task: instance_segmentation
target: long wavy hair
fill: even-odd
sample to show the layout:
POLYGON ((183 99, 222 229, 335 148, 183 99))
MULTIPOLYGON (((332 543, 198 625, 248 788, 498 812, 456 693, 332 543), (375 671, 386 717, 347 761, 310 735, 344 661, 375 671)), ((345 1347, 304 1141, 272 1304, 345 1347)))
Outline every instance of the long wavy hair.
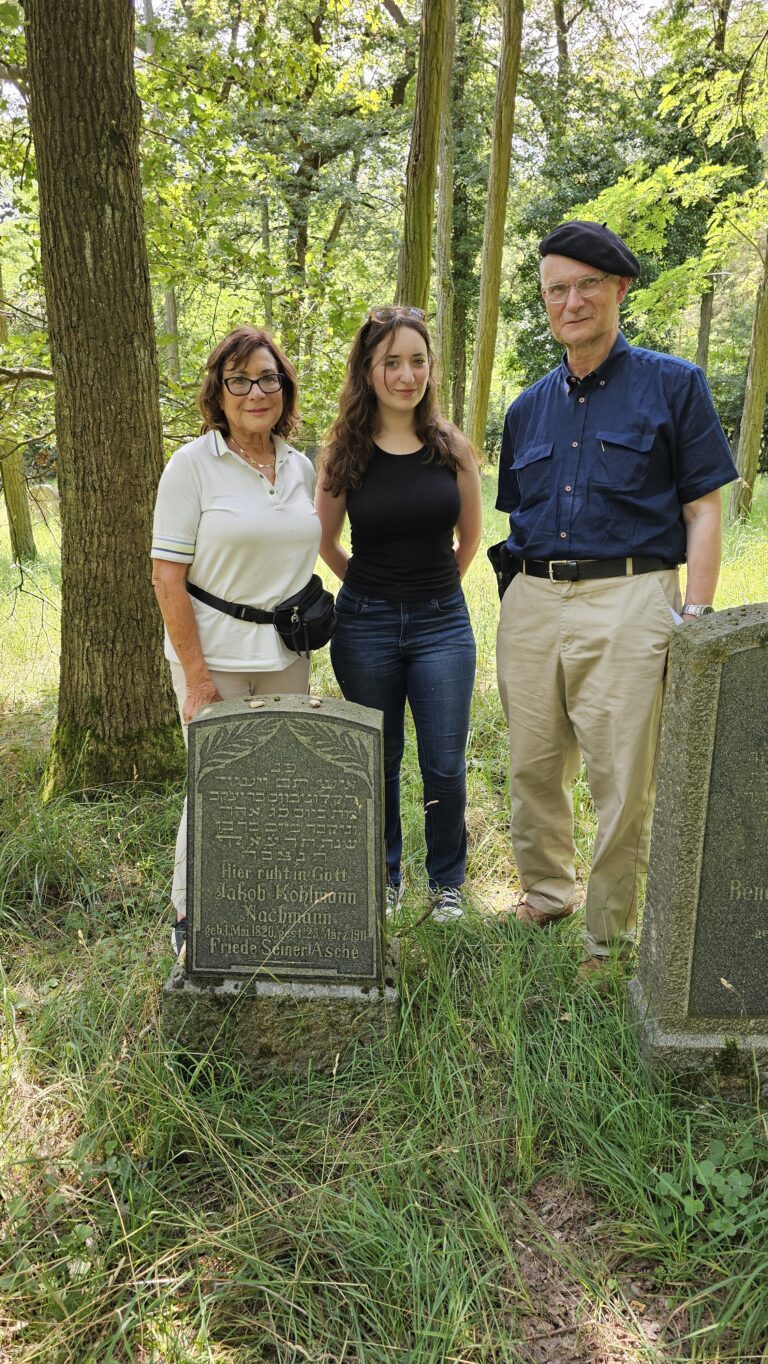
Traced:
POLYGON ((344 490, 358 488, 373 453, 378 401, 371 380, 373 353, 383 340, 389 342, 385 354, 391 350, 397 331, 404 326, 416 331, 423 340, 429 363, 429 376, 424 394, 414 411, 414 430, 433 461, 456 471, 459 464, 454 448, 454 427, 441 416, 437 404, 435 376, 435 360, 426 324, 406 309, 398 310, 383 310, 387 315, 383 321, 371 316, 358 331, 348 358, 344 385, 339 400, 339 413, 327 436, 323 456, 323 483, 333 496, 337 496, 344 490))
POLYGON ((213 350, 206 361, 206 375, 198 395, 198 404, 203 420, 201 432, 216 429, 229 436, 229 426, 221 402, 224 368, 227 363, 244 364, 253 351, 260 348, 268 350, 274 359, 276 370, 283 377, 281 416, 271 430, 285 439, 301 420, 298 405, 298 377, 294 367, 276 344, 268 331, 250 326, 240 326, 228 334, 213 350))

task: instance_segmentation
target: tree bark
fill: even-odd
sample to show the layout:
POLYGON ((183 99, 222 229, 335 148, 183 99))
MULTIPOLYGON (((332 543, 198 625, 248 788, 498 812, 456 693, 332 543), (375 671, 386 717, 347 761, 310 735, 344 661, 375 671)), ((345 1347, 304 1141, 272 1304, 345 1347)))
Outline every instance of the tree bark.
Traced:
POLYGON ((520 57, 523 11, 523 0, 502 0, 502 48, 497 83, 489 180, 484 229, 478 314, 466 429, 467 436, 478 451, 483 451, 486 420, 497 332, 499 297, 515 99, 520 57))
POLYGON ((701 296, 700 305, 700 311, 696 358, 696 363, 706 374, 708 366, 708 355, 713 312, 714 292, 714 282, 710 276, 710 282, 708 287, 701 296))
MULTIPOLYGON (((261 198, 261 226, 262 248, 269 268, 271 271, 271 239, 269 205, 269 199, 265 193, 261 198)), ((271 332, 273 325, 273 294, 270 274, 265 280, 263 295, 264 319, 265 325, 271 332)))
POLYGON ((179 381, 181 377, 180 355, 178 340, 178 315, 175 288, 171 286, 164 289, 164 308, 166 337, 167 337, 165 349, 168 372, 174 380, 179 381))
POLYGON ((440 402, 444 413, 450 410, 453 346, 453 318, 454 296, 452 257, 454 156, 452 121, 452 81, 455 49, 456 15, 455 0, 446 0, 445 41, 443 64, 443 98, 440 115, 438 204, 436 234, 435 265, 435 288, 436 306, 434 342, 438 365, 440 402))
MULTIPOLYGON (((4 493, 8 518, 12 555, 16 563, 32 561, 37 557, 27 492, 22 450, 15 448, 13 442, 0 437, 0 489, 4 493)), ((8 340, 8 329, 6 315, 0 310, 0 344, 5 345, 8 340)), ((2 276, 2 264, 0 260, 0 299, 5 298, 2 276)))
POLYGON ((730 495, 729 518, 730 523, 749 518, 758 468, 768 387, 768 238, 763 249, 763 271, 757 293, 754 312, 743 410, 741 418, 736 458, 739 480, 733 484, 730 495))
POLYGON ((428 309, 429 297, 433 217, 441 107, 443 102, 444 73, 443 68, 447 0, 424 0, 422 11, 420 45, 415 107, 406 177, 403 238, 399 256, 396 303, 428 309))
POLYGON ((181 739, 162 653, 160 624, 151 588, 149 555, 153 501, 163 462, 152 303, 144 238, 138 151, 139 105, 133 78, 133 7, 130 0, 27 0, 25 14, 30 92, 30 116, 36 154, 40 202, 41 256, 48 308, 55 389, 62 528, 62 650, 58 713, 44 790, 46 795, 138 779, 161 780, 180 771, 181 739))

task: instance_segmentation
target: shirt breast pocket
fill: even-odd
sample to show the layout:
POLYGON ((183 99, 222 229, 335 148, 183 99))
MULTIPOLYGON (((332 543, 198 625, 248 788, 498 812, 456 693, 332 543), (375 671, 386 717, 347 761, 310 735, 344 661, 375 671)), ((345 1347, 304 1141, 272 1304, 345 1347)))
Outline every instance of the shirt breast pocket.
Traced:
POLYGON ((512 467, 517 479, 520 492, 520 510, 523 511, 527 508, 547 499, 551 491, 553 460, 552 462, 553 442, 526 447, 516 453, 512 467))
POLYGON ((597 447, 592 482, 597 486, 608 487, 617 492, 636 492, 642 489, 650 464, 649 456, 655 437, 653 432, 625 431, 597 431, 597 447))

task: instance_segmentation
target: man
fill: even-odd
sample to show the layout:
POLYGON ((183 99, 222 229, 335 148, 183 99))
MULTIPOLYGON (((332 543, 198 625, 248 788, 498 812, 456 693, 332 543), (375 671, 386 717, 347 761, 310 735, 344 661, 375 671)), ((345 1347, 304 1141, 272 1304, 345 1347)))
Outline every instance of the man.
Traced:
POLYGON ((510 735, 511 831, 524 896, 514 911, 520 923, 539 928, 573 913, 575 892, 572 786, 583 753, 599 823, 587 888, 584 974, 601 969, 612 950, 625 954, 633 941, 639 887, 645 872, 655 784, 655 758, 668 644, 681 610, 677 564, 687 564, 684 624, 710 612, 721 562, 721 488, 737 474, 702 371, 683 359, 630 346, 619 330, 619 307, 641 267, 620 237, 596 222, 564 222, 540 242, 541 290, 553 336, 566 347, 561 365, 522 393, 508 410, 500 458, 498 508, 510 514, 509 550, 522 564, 503 597, 497 644, 498 681, 510 735))

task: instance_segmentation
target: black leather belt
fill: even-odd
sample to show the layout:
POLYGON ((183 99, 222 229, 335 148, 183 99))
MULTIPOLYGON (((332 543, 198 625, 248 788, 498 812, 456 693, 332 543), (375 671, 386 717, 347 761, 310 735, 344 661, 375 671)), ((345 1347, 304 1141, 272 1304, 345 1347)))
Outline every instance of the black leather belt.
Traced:
POLYGON ((602 560, 594 559, 583 560, 567 559, 546 561, 536 560, 523 560, 522 565, 522 572, 528 576, 549 579, 554 582, 573 581, 624 576, 634 576, 650 572, 678 567, 658 558, 628 557, 602 560))

